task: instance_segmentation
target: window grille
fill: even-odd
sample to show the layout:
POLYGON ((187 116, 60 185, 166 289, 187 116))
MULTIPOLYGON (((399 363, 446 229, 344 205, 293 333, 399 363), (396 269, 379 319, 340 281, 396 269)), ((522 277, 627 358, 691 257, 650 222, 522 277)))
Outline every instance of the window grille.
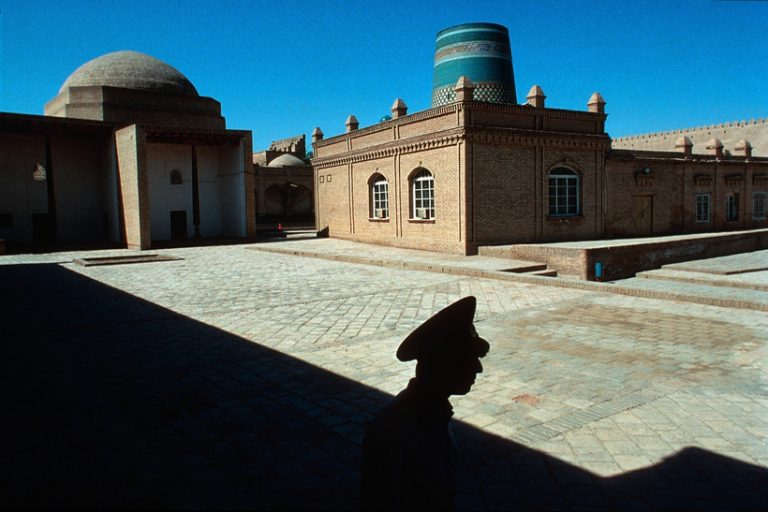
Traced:
POLYGON ((753 192, 753 220, 765 220, 768 200, 768 192, 753 192))
POLYGON ((707 193, 702 194, 696 194, 695 199, 696 205, 696 222, 711 222, 711 196, 707 193))
POLYGON ((380 218, 384 219, 389 218, 388 195, 388 183, 386 179, 380 176, 373 183, 371 188, 372 200, 372 218, 380 218))
POLYGON ((728 195, 726 199, 726 221, 737 221, 739 217, 739 193, 734 193, 728 195))
POLYGON ((420 219, 433 219, 435 215, 434 184, 434 179, 430 171, 422 170, 415 175, 412 180, 412 201, 413 217, 420 219))
POLYGON ((574 171, 563 168, 558 168, 550 172, 549 177, 549 216, 574 216, 579 215, 581 210, 580 189, 580 178, 574 171))

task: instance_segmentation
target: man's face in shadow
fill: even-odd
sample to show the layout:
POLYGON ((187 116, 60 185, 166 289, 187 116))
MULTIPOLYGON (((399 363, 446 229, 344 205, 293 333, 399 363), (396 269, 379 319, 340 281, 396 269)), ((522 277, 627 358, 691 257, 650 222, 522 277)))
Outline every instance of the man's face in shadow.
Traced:
POLYGON ((449 395, 466 395, 474 384, 477 375, 483 371, 483 367, 478 356, 470 351, 463 351, 458 353, 444 354, 422 363, 424 370, 422 374, 426 380, 449 395))
POLYGON ((451 370, 452 374, 449 380, 449 391, 451 395, 466 395, 474 384, 477 375, 483 371, 483 367, 478 356, 468 354, 455 362, 451 370))

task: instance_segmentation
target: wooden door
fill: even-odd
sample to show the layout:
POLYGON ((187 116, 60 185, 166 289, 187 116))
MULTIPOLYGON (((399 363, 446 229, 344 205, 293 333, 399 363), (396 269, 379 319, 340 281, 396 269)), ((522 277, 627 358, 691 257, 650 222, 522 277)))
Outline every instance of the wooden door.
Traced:
POLYGON ((638 196, 634 196, 634 213, 633 217, 634 223, 634 230, 636 235, 648 235, 652 234, 653 222, 653 196, 649 195, 642 195, 638 196))

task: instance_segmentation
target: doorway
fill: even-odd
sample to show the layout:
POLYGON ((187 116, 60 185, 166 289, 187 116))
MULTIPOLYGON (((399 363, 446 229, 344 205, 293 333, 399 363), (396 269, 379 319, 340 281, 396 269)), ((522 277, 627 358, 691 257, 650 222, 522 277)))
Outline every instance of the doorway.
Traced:
POLYGON ((174 240, 183 240, 187 238, 187 215, 185 210, 170 211, 171 239, 174 240))
POLYGON ((32 215, 32 222, 33 240, 36 245, 46 246, 54 242, 56 236, 52 216, 47 213, 37 213, 32 215))
POLYGON ((634 213, 633 217, 634 229, 636 235, 648 235, 652 234, 653 226, 653 195, 640 195, 638 196, 634 196, 634 213))

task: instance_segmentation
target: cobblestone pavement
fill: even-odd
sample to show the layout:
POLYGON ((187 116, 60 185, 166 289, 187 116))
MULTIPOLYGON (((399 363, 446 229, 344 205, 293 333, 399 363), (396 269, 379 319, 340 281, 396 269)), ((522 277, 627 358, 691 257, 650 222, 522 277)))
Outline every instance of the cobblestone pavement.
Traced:
POLYGON ((262 250, 299 251, 320 252, 341 256, 353 257, 359 260, 386 260, 407 263, 418 263, 438 265, 459 265, 465 268, 470 268, 480 270, 502 270, 521 265, 532 265, 538 263, 524 260, 516 260, 478 255, 469 258, 462 255, 430 252, 421 250, 399 248, 360 243, 337 239, 310 239, 293 240, 285 244, 263 244, 253 247, 262 250), (323 246, 330 246, 329 250, 323 246))
MULTIPOLYGON (((4 459, 0 506, 144 508, 355 508, 360 439, 364 422, 412 376, 414 366, 397 362, 393 353, 405 334, 441 308, 466 295, 478 296, 477 329, 493 346, 472 393, 453 399, 462 454, 459 507, 465 509, 617 509, 766 509, 768 502, 768 316, 763 312, 609 294, 586 290, 354 264, 250 250, 255 246, 221 246, 160 250, 181 260, 128 265, 81 267, 70 262, 77 254, 0 256, 0 275, 6 291, 0 301, 6 333, 2 357, 4 459)), ((87 255, 134 254, 129 251, 100 251, 87 255)))

